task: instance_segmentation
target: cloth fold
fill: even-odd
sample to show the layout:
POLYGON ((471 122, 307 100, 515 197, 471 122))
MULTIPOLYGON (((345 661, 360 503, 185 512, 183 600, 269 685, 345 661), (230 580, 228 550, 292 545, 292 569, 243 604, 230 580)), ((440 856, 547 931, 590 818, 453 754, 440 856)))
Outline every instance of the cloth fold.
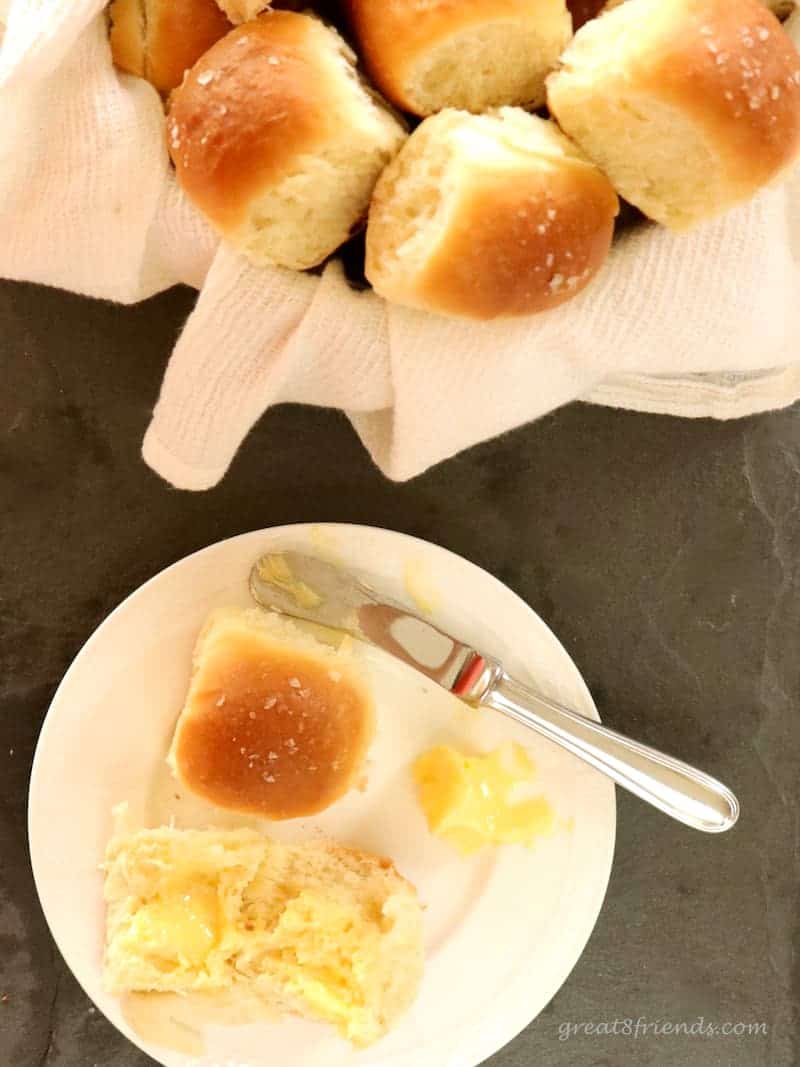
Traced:
MULTIPOLYGON (((406 479, 470 445, 511 429, 573 399, 676 414, 728 417, 785 405, 800 397, 800 172, 723 218, 680 236, 647 224, 621 235, 601 276, 571 303, 541 316, 486 324, 456 321, 387 305, 373 293, 352 289, 336 260, 317 276, 254 267, 220 241, 178 189, 166 152, 161 101, 149 84, 114 71, 108 44, 104 0, 10 0, 0 61, 0 276, 46 284, 124 303, 136 302, 179 282, 199 289, 198 301, 173 352, 143 448, 144 459, 164 478, 183 489, 206 489, 222 478, 245 435, 268 407, 288 400, 343 409, 376 462, 392 478, 406 479)), ((788 26, 798 41, 798 16, 788 26)))

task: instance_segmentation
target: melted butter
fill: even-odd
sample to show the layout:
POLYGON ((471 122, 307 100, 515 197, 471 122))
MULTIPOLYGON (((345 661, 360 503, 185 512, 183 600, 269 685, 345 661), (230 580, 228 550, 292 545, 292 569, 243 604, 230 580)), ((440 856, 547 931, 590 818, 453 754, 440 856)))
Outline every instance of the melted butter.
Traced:
POLYGON ((420 802, 432 832, 445 839, 466 856, 487 845, 516 843, 531 846, 537 838, 552 833, 554 817, 550 803, 542 796, 519 800, 514 798, 520 787, 530 783, 536 771, 525 750, 519 745, 475 757, 467 756, 444 744, 425 753, 414 763, 413 774, 418 786, 420 802))
POLYGON ((259 560, 258 567, 259 576, 266 582, 276 586, 291 596, 299 607, 313 609, 322 604, 323 598, 304 582, 296 578, 285 558, 280 555, 268 555, 259 560))
POLYGON ((430 615, 435 613, 439 607, 441 602, 440 595, 425 567, 419 560, 407 560, 404 571, 404 581, 405 591, 415 606, 424 614, 430 615))
POLYGON ((176 889, 168 894, 157 898, 140 908, 132 923, 128 937, 139 946, 139 950, 179 966, 194 968, 201 967, 219 939, 221 918, 217 891, 214 886, 194 885, 176 889))

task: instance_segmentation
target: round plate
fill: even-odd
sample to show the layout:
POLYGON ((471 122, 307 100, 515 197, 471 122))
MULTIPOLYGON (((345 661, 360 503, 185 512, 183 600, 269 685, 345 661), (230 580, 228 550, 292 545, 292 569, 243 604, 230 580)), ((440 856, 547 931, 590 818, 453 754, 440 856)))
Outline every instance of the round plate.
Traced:
POLYGON ((416 1004, 389 1035, 368 1050, 354 1051, 328 1027, 295 1019, 237 1025, 212 1024, 200 1013, 191 1022, 202 1036, 202 1052, 188 1056, 133 1029, 119 1001, 104 990, 102 980, 104 917, 101 864, 112 826, 111 808, 124 800, 138 825, 223 826, 247 822, 179 794, 163 762, 188 683, 193 643, 208 612, 222 605, 249 605, 247 578, 252 561, 265 551, 291 547, 327 555, 367 573, 389 595, 426 609, 441 626, 503 660, 512 674, 597 719, 589 692, 563 647, 528 606, 493 577, 442 548, 389 531, 343 525, 283 527, 244 535, 209 547, 168 568, 133 594, 98 628, 77 657, 57 691, 40 736, 30 783, 29 828, 34 875, 45 914, 62 955, 90 998, 123 1034, 166 1067, 284 1067, 288 1062, 317 1067, 474 1067, 509 1041, 541 1011, 574 967, 598 917, 610 873, 615 831, 614 789, 609 781, 559 749, 492 711, 470 709, 406 666, 361 645, 357 652, 373 682, 378 708, 377 734, 370 752, 367 790, 351 793, 320 817, 277 824, 248 823, 286 840, 324 836, 391 856, 400 871, 416 885, 425 908, 426 969, 416 1004), (444 740, 474 752, 491 749, 510 739, 524 743, 537 765, 536 785, 556 810, 556 830, 529 849, 509 845, 465 859, 427 831, 408 770, 416 755, 444 740))

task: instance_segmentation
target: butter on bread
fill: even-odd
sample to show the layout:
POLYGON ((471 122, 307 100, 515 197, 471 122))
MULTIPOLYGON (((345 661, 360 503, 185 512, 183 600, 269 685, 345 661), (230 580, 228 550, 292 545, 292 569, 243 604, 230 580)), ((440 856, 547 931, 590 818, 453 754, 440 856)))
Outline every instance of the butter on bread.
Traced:
POLYGON ((610 179, 620 195, 655 220, 675 230, 685 229, 747 200, 789 167, 800 152, 800 55, 774 15, 758 0, 628 0, 580 28, 547 83, 549 108, 563 130, 610 179))
POLYGON ((185 73, 211 46, 233 28, 215 0, 113 0, 109 10, 111 26, 110 42, 114 63, 120 69, 148 80, 159 92, 167 94, 181 83, 185 73))
POLYGON ((283 845, 246 829, 219 831, 164 828, 130 831, 120 824, 106 849, 104 894, 107 910, 105 961, 105 981, 110 992, 231 992, 243 986, 260 997, 267 1008, 330 1022, 356 1046, 371 1044, 391 1027, 415 998, 423 967, 421 909, 415 888, 397 873, 390 860, 357 850, 328 844, 283 845))
POLYGON ((277 820, 319 813, 347 792, 359 779, 374 727, 374 711, 371 693, 349 654, 326 646, 285 618, 254 608, 216 610, 208 619, 196 643, 189 691, 176 728, 168 760, 178 780, 190 791, 223 808, 277 820))

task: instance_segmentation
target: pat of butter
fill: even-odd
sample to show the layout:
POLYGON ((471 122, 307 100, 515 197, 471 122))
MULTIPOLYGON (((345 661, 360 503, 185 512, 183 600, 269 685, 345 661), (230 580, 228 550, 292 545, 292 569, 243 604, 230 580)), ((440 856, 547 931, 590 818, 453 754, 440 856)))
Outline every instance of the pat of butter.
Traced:
POLYGON ((220 917, 217 891, 212 885, 180 888, 143 906, 137 913, 127 937, 144 951, 180 966, 200 967, 219 938, 220 917))
POLYGON ((265 581, 277 586, 292 597, 297 605, 302 608, 313 609, 322 604, 322 597, 304 582, 295 576, 284 557, 277 555, 271 555, 261 559, 258 564, 258 573, 265 581))
POLYGON ((480 756, 468 756, 446 745, 435 747, 418 758, 412 769, 419 791, 419 798, 431 831, 449 842, 465 856, 487 845, 516 843, 531 846, 537 838, 552 832, 554 820, 552 808, 544 796, 515 800, 514 795, 518 787, 531 782, 535 773, 534 765, 523 748, 517 744, 480 756))

